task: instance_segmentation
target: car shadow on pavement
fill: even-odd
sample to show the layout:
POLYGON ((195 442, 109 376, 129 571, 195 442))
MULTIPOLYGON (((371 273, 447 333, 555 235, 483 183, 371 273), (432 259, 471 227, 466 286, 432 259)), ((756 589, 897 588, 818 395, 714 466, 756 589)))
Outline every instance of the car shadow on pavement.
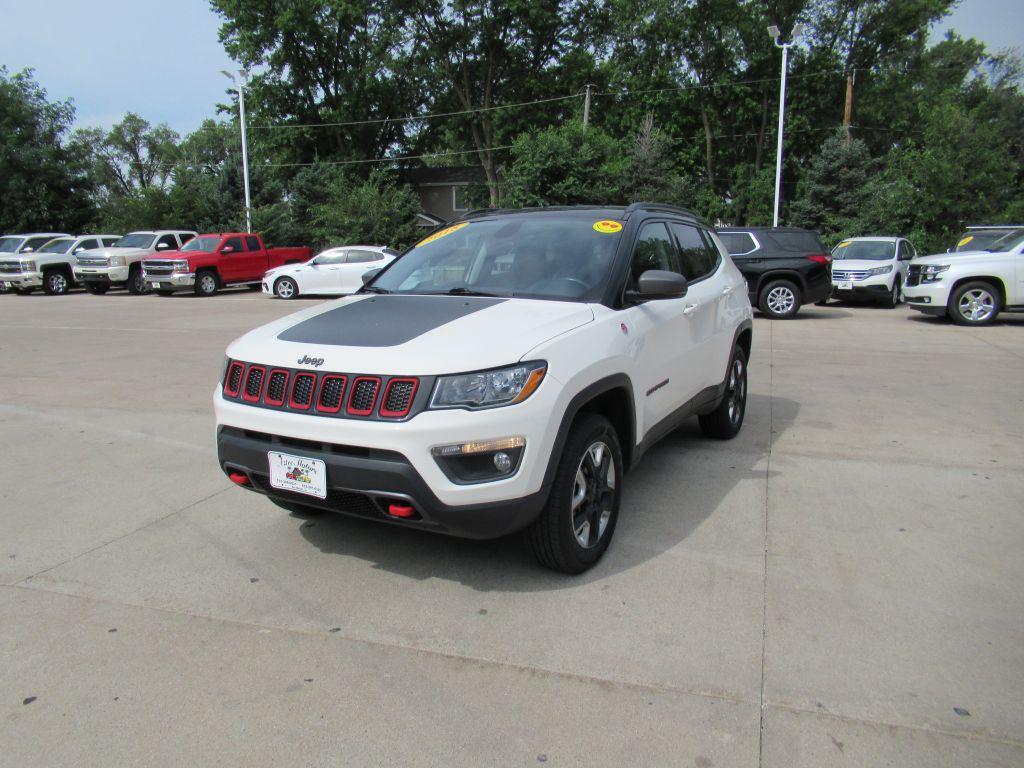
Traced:
MULTIPOLYGON (((479 591, 545 591, 577 586, 636 567, 679 545, 709 517, 715 514, 740 482, 753 480, 763 482, 767 476, 764 463, 769 451, 769 430, 774 430, 773 440, 795 420, 800 405, 784 398, 750 394, 746 428, 734 441, 717 441, 704 438, 694 418, 654 446, 626 478, 617 531, 610 548, 600 563, 585 574, 574 577, 548 571, 534 560, 521 533, 490 541, 467 540, 336 514, 305 515, 293 513, 302 536, 324 553, 355 557, 374 563, 375 567, 416 580, 435 578, 458 582, 479 591)), ((727 512, 744 517, 752 505, 763 509, 763 493, 759 488, 745 509, 742 494, 727 512)))

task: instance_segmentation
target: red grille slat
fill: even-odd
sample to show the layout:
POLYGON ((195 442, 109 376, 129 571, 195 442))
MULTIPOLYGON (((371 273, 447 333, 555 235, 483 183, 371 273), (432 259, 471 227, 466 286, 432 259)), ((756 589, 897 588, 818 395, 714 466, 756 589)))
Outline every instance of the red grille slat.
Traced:
POLYGON ((288 390, 289 371, 282 369, 273 369, 268 373, 266 392, 264 398, 265 404, 279 407, 284 404, 286 394, 288 390))
POLYGON ((367 416, 373 413, 380 387, 381 381, 380 377, 362 376, 354 379, 351 387, 346 410, 349 415, 367 416))
POLYGON ((250 365, 247 370, 245 378, 245 382, 242 394, 244 399, 249 402, 259 402, 262 397, 266 376, 266 367, 258 365, 250 365))
POLYGON ((242 384, 245 367, 243 363, 236 361, 232 361, 228 367, 224 383, 224 393, 231 397, 237 397, 239 393, 242 384))
POLYGON ((313 396, 316 390, 316 374, 305 372, 300 372, 295 374, 293 381, 289 403, 290 407, 300 410, 308 410, 311 406, 313 402, 313 396))
POLYGON ((418 388, 419 380, 415 378, 393 378, 388 381, 380 406, 379 415, 384 418, 403 418, 410 412, 418 388))
POLYGON ((340 411, 344 402, 344 397, 347 384, 347 377, 343 375, 327 374, 322 377, 316 402, 318 412, 333 414, 340 411))

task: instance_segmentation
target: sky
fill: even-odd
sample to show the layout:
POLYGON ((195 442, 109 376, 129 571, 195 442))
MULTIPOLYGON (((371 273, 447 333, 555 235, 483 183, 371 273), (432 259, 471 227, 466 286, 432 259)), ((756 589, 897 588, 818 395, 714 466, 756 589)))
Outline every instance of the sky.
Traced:
MULTIPOLYGON (((203 0, 0 0, 0 17, 4 22, 4 41, 0 49, 0 62, 13 72, 30 66, 51 99, 73 98, 77 111, 76 126, 110 127, 131 110, 153 123, 165 122, 182 134, 195 129, 206 118, 215 116, 217 104, 229 101, 226 89, 230 84, 219 71, 236 68, 218 41, 219 19, 203 0)), ((1019 35, 1024 19, 1024 0, 962 0, 959 9, 933 29, 932 40, 940 40, 948 28, 979 39, 994 51, 1013 46, 1024 46, 1019 35)))

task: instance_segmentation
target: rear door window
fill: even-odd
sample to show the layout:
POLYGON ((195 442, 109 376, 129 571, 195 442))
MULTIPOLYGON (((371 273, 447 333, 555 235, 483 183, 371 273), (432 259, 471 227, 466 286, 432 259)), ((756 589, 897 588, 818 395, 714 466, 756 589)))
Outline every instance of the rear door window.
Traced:
POLYGON ((689 225, 677 223, 670 223, 669 228, 675 236, 678 249, 680 266, 683 274, 690 283, 708 275, 714 268, 717 261, 717 253, 712 253, 709 246, 696 227, 689 225))
POLYGON ((257 236, 250 235, 245 238, 247 246, 249 251, 260 251, 260 244, 257 236))
POLYGON ((630 266, 630 275, 633 285, 636 285, 641 275, 648 270, 664 270, 682 274, 674 244, 665 224, 661 222, 644 224, 636 244, 630 266))
POLYGON ((378 252, 358 249, 352 249, 348 251, 347 263, 366 263, 381 260, 382 254, 378 252))

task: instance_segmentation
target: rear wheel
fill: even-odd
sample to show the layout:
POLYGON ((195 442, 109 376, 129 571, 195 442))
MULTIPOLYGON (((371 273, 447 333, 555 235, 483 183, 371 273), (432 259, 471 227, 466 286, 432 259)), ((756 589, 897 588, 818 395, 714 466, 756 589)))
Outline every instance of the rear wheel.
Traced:
POLYGON ((96 282, 85 282, 84 285, 86 291, 93 295, 102 295, 107 293, 110 287, 108 284, 96 282))
POLYGON ((299 290, 296 281, 289 277, 281 277, 275 283, 274 288, 274 292, 276 296, 282 299, 295 299, 299 294, 299 290))
POLYGON ((947 312, 954 323, 967 326, 980 326, 989 324, 994 321, 1001 309, 1001 303, 999 293, 990 283, 979 281, 967 283, 954 290, 947 307, 947 312))
POLYGON ((774 319, 789 319, 796 315, 801 305, 800 293, 798 288, 792 281, 780 279, 771 281, 766 284, 760 293, 758 305, 763 314, 774 319))
POLYGON ((699 416, 699 423, 704 434, 708 437, 719 439, 731 439, 739 433, 744 419, 747 394, 747 375, 746 356, 742 347, 736 346, 730 360, 725 392, 722 400, 713 412, 699 416))
POLYGON ((211 296, 216 294, 219 288, 219 284, 216 274, 210 271, 204 271, 197 275, 194 290, 195 294, 199 296, 211 296))
POLYGON ((596 564, 608 547, 616 526, 621 496, 622 458, 617 434, 609 421, 598 414, 584 413, 579 416, 571 429, 562 454, 548 500, 540 515, 527 530, 527 539, 537 559, 546 567, 569 574, 579 574, 596 564))
POLYGON ((140 265, 136 264, 130 268, 127 284, 128 291, 133 295, 142 295, 148 293, 149 286, 145 278, 140 265))
POLYGON ((66 294, 70 290, 71 282, 67 275, 67 273, 60 269, 53 269, 44 273, 43 280, 43 285, 45 293, 49 295, 61 295, 66 294))

